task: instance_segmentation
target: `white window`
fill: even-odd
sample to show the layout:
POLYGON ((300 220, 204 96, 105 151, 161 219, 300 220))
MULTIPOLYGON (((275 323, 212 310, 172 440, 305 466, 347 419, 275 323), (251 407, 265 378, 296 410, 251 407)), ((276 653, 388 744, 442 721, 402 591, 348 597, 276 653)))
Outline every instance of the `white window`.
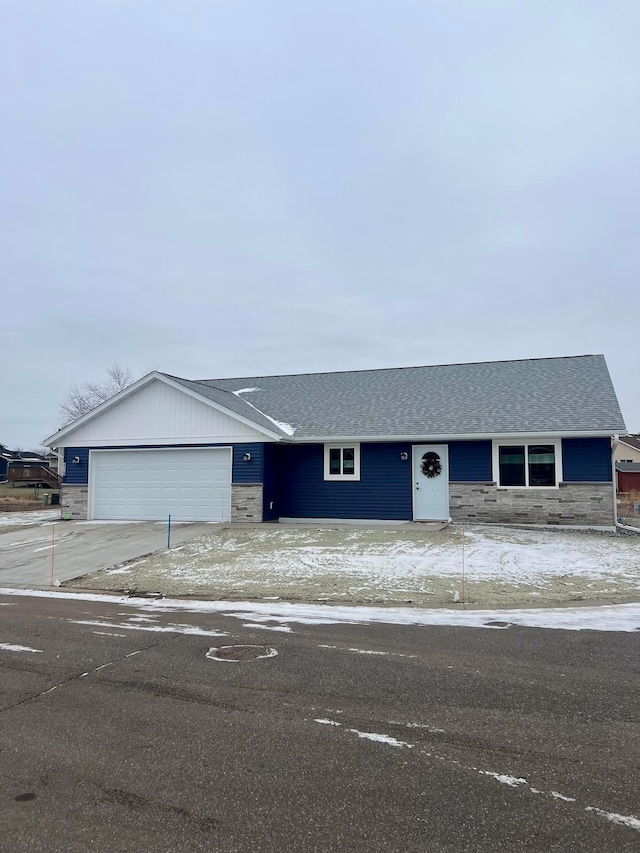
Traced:
POLYGON ((360 444, 324 444, 324 479, 331 481, 360 481, 360 444))
POLYGON ((499 488, 556 488, 562 477, 561 440, 529 439, 527 440, 493 441, 493 476, 499 488))

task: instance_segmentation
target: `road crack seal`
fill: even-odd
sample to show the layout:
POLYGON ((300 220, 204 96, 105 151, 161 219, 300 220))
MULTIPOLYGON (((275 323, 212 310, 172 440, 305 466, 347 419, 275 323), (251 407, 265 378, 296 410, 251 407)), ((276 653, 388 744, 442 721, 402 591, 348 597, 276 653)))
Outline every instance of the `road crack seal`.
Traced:
POLYGON ((0 710, 0 713, 5 713, 40 697, 45 696, 66 685, 75 681, 78 681, 90 675, 140 653, 154 648, 162 644, 178 638, 181 634, 175 634, 174 636, 162 638, 156 642, 142 649, 127 654, 94 668, 94 669, 72 676, 49 688, 36 694, 30 696, 0 710))
MULTIPOLYGON (((416 754, 454 765, 463 771, 472 771, 514 789, 528 790, 531 794, 544 796, 559 802, 570 804, 576 803, 577 807, 606 819, 614 824, 635 830, 640 832, 640 819, 632 815, 624 815, 614 812, 610 812, 594 806, 580 806, 576 798, 567 796, 555 790, 545 791, 532 786, 526 778, 503 774, 463 764, 458 760, 424 750, 418 750, 416 754)), ((369 733, 345 727, 344 731, 357 734, 359 738, 400 747, 413 748, 417 745, 399 740, 385 734, 369 733)), ((313 722, 331 727, 342 728, 343 724, 327 718, 315 718, 313 722)))

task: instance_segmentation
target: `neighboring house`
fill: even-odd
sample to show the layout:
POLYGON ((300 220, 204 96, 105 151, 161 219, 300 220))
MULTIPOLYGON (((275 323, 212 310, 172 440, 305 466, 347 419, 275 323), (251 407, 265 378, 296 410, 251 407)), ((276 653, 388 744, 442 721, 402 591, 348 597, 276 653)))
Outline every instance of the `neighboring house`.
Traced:
POLYGON ((15 460, 19 460, 27 462, 37 462, 41 463, 47 461, 45 456, 35 451, 13 451, 13 457, 15 460))
POLYGON ((640 462, 630 462, 622 461, 615 464, 617 475, 617 488, 619 493, 624 494, 634 492, 640 493, 640 462))
POLYGON ((14 458, 14 453, 11 451, 4 445, 0 443, 0 481, 4 481, 6 479, 8 462, 14 458))
POLYGON ((640 436, 636 435, 621 435, 615 450, 615 462, 640 463, 640 436))
MULTIPOLYGON (((51 453, 46 456, 34 451, 9 450, 5 445, 0 444, 0 480, 12 479, 8 469, 11 467, 14 471, 19 468, 28 471, 31 465, 36 468, 49 467, 57 471, 57 466, 58 458, 57 454, 51 453), (56 464, 52 464, 54 457, 56 464)), ((24 479, 29 481, 36 480, 40 481, 40 478, 32 477, 28 476, 24 478, 17 476, 13 480, 18 481, 24 479)))
POLYGON ((8 481, 14 485, 36 486, 40 485, 55 489, 60 488, 60 480, 57 470, 50 467, 49 458, 35 452, 27 452, 15 451, 12 459, 8 461, 6 475, 8 481))
POLYGON ((438 520, 612 527, 614 523, 612 436, 626 430, 603 355, 571 357, 376 370, 192 381, 154 371, 45 440, 46 446, 64 451, 63 513, 76 519, 151 519, 248 521, 307 520, 438 520))
POLYGON ((54 451, 48 451, 44 458, 46 459, 48 467, 62 476, 63 472, 63 457, 54 451))

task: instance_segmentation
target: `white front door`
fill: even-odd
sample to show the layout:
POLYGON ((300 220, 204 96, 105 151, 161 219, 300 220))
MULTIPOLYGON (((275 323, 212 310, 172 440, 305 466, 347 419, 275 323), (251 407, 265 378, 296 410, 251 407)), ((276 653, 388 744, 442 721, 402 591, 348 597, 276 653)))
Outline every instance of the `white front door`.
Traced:
POLYGON ((413 520, 430 521, 449 521, 449 478, 448 445, 414 445, 413 450, 412 470, 413 476, 413 520))

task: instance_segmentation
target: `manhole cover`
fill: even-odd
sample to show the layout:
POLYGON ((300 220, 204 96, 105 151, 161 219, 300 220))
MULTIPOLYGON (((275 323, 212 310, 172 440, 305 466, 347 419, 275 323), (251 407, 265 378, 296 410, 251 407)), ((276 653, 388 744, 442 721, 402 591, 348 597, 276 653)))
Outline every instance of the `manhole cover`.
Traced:
POLYGON ((269 658, 277 655, 276 648, 259 645, 232 645, 217 648, 212 646, 206 654, 207 658, 220 661, 241 662, 251 661, 263 658, 269 658))

